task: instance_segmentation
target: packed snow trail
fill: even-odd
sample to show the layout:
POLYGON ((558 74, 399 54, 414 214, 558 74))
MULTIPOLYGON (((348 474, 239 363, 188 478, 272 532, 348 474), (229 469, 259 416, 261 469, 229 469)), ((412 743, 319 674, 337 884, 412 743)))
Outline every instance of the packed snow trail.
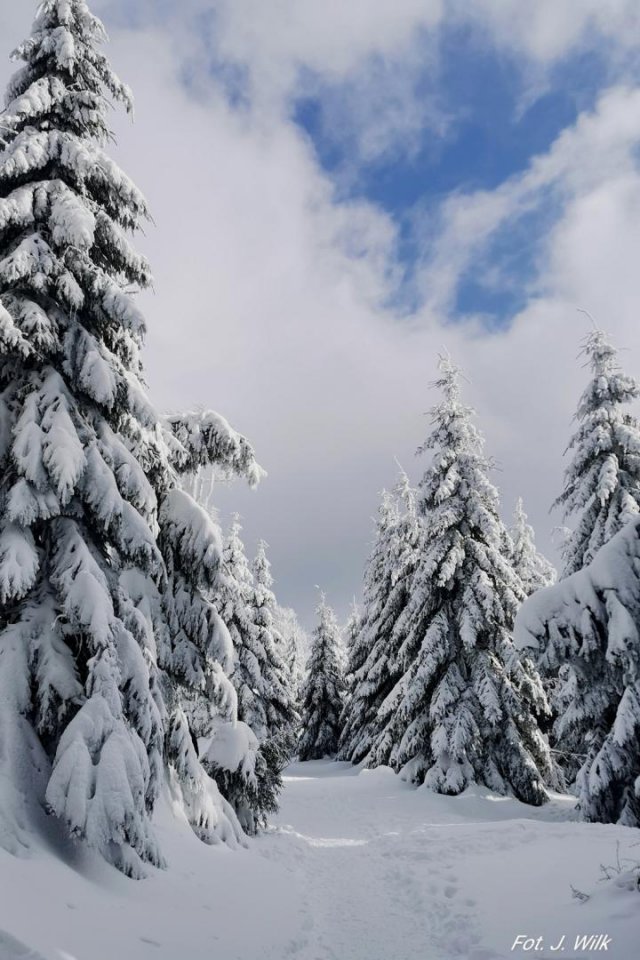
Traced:
POLYGON ((280 833, 289 839, 289 847, 273 845, 262 851, 265 857, 289 856, 293 845, 297 851, 297 885, 304 893, 299 920, 300 932, 288 942, 286 956, 314 960, 353 958, 372 960, 405 957, 487 957, 476 951, 480 938, 475 917, 475 902, 462 896, 443 836, 439 836, 437 826, 417 829, 411 812, 403 803, 402 786, 388 769, 358 776, 358 771, 346 764, 306 763, 291 769, 280 819, 280 833), (295 825, 285 822, 290 814, 295 814, 295 825))
POLYGON ((387 769, 362 771, 347 764, 319 761, 292 765, 287 772, 281 810, 271 829, 240 850, 205 846, 177 819, 166 796, 156 817, 160 842, 170 864, 166 871, 151 870, 146 881, 129 881, 92 854, 57 839, 20 860, 0 850, 0 960, 300 960, 493 960, 559 957, 547 948, 567 936, 563 960, 589 955, 572 949, 576 934, 606 933, 613 938, 606 955, 621 960, 636 956, 640 925, 640 894, 611 883, 599 884, 600 866, 639 857, 640 832, 622 827, 572 822, 572 799, 560 797, 538 809, 475 788, 454 799, 407 786, 387 769), (519 933, 542 938, 547 949, 526 953, 510 949, 519 933), (584 904, 572 897, 571 885, 594 895, 584 904))

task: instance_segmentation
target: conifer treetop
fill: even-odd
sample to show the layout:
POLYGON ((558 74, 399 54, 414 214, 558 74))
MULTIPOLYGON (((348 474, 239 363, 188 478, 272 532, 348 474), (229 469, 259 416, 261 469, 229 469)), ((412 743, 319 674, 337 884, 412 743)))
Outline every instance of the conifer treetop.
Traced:
POLYGON ((538 589, 549 585, 555 581, 557 575, 553 566, 536 548, 534 530, 528 522, 528 518, 524 508, 523 500, 520 496, 515 504, 514 519, 510 534, 512 546, 511 553, 514 567, 523 584, 526 594, 529 595, 538 589))
POLYGON ((276 604, 275 595, 273 591, 274 581, 271 571, 271 564, 267 556, 268 544, 262 538, 258 543, 255 557, 252 566, 252 572, 254 579, 254 586, 255 606, 259 614, 259 625, 271 630, 273 626, 273 614, 276 604))
POLYGON ((568 576, 587 565, 599 549, 640 512, 640 424, 635 416, 625 408, 640 396, 640 384, 621 370, 616 349, 605 331, 597 329, 587 334, 581 351, 591 372, 591 378, 580 399, 575 417, 578 427, 567 448, 573 455, 565 474, 565 488, 553 505, 562 509, 565 520, 572 521, 572 529, 563 548, 564 565, 563 576, 568 576))
POLYGON ((248 588, 252 582, 252 577, 241 536, 243 528, 240 513, 233 513, 231 519, 231 524, 224 545, 223 557, 225 565, 231 572, 241 586, 248 588))
POLYGON ((454 579, 460 577, 465 560, 471 561, 473 581, 466 582, 465 590, 478 589, 478 600, 488 584, 484 569, 494 565, 499 569, 507 587, 503 600, 513 611, 522 591, 516 577, 501 556, 504 529, 500 519, 498 490, 488 477, 493 463, 484 455, 484 439, 473 421, 474 410, 462 402, 460 388, 461 371, 448 356, 442 356, 439 362, 440 376, 432 385, 443 394, 441 401, 431 409, 433 429, 425 443, 418 448, 418 455, 433 450, 432 460, 419 485, 419 509, 426 519, 430 549, 428 567, 438 586, 445 587, 454 579), (490 555, 481 560, 481 555, 487 551, 490 555))
POLYGON ((17 129, 35 122, 80 134, 88 132, 99 141, 104 142, 111 136, 105 120, 109 107, 104 91, 114 100, 122 103, 128 112, 133 112, 133 98, 129 87, 120 80, 99 48, 108 38, 103 23, 92 14, 84 0, 43 0, 38 8, 30 37, 13 52, 12 59, 25 61, 26 66, 14 76, 8 88, 6 98, 7 115, 15 120, 17 129))

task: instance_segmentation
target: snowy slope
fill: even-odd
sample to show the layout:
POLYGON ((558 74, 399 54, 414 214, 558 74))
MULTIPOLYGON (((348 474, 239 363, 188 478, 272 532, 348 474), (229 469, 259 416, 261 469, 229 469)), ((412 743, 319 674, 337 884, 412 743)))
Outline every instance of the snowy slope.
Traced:
MULTIPOLYGON (((616 863, 618 842, 621 856, 640 856, 640 832, 622 827, 572 822, 572 799, 559 797, 541 810, 474 789, 455 799, 408 787, 387 769, 361 772, 349 765, 318 761, 294 765, 288 770, 281 814, 273 831, 237 851, 202 846, 188 826, 177 823, 165 801, 157 817, 160 838, 171 868, 140 882, 130 881, 83 853, 64 864, 54 850, 35 850, 30 859, 16 859, 0 852, 0 960, 35 959, 39 953, 44 960, 353 960, 493 960, 525 954, 510 950, 517 933, 547 937, 547 946, 567 934, 564 960, 581 955, 572 950, 574 934, 608 933, 613 939, 606 955, 624 960, 635 956, 640 929, 640 894, 599 882, 600 864, 616 863), (594 895, 584 904, 572 898, 570 884, 594 895)), ((537 958, 554 956, 545 950, 534 953, 537 958)))

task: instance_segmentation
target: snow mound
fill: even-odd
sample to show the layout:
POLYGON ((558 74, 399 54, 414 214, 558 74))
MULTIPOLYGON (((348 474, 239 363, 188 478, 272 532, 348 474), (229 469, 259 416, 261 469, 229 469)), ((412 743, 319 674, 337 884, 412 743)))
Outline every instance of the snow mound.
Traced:
POLYGON ((213 766, 226 770, 232 773, 237 771, 241 765, 245 763, 248 756, 255 755, 258 749, 258 741, 255 735, 247 724, 241 721, 236 721, 223 724, 218 728, 206 753, 205 761, 213 766))
POLYGON ((365 777, 370 780, 385 780, 395 778, 396 774, 391 767, 382 765, 371 769, 365 768, 360 771, 358 775, 360 777, 365 777))

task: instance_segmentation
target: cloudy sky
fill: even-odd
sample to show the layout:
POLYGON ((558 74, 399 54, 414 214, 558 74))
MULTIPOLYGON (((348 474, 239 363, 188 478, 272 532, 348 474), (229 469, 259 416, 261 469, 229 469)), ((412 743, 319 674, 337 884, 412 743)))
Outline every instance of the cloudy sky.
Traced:
MULTIPOLYGON (((562 483, 562 456, 585 374, 576 355, 589 323, 578 308, 586 309, 614 336, 628 371, 640 376, 640 7, 635 0, 221 0, 95 0, 93 7, 111 32, 111 61, 136 94, 136 123, 114 116, 118 160, 148 196, 155 220, 139 243, 152 260, 157 283, 144 303, 149 325, 147 368, 152 397, 163 410, 213 406, 251 439, 270 478, 253 494, 236 485, 217 494, 223 520, 240 509, 250 549, 260 535, 270 543, 279 597, 311 623, 316 584, 322 585, 342 616, 358 591, 380 490, 394 482, 397 457, 416 480, 423 465, 413 456, 429 427, 430 388, 438 353, 446 347, 468 373, 467 396, 478 412, 508 517, 521 493, 544 550, 553 553, 552 530, 562 519, 547 512, 562 483)), ((34 1, 0 0, 0 35, 7 53, 28 32, 34 1)), ((3 59, 0 82, 12 69, 3 59)))

